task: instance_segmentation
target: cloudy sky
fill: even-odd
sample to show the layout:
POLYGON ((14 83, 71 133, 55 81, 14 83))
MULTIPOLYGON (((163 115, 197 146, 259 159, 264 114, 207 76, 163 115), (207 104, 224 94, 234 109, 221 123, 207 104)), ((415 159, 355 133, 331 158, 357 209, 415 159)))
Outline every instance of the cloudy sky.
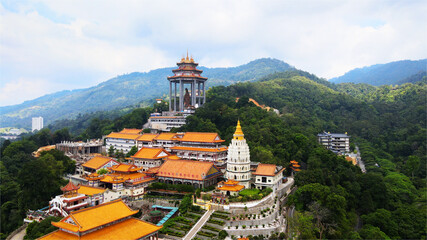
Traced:
POLYGON ((427 57, 427 1, 394 1, 390 0, 382 1, 329 1, 325 0, 265 1, 238 0, 214 1, 161 0, 139 1, 36 0, 32 1, 0 0, 0 106, 15 104, 47 94, 62 90, 88 87, 122 74, 138 71, 142 72, 162 67, 171 67, 188 50, 201 65, 209 67, 224 67, 241 65, 258 58, 267 57, 280 59, 298 68, 328 79, 341 75, 353 68, 405 59, 417 60, 427 57))

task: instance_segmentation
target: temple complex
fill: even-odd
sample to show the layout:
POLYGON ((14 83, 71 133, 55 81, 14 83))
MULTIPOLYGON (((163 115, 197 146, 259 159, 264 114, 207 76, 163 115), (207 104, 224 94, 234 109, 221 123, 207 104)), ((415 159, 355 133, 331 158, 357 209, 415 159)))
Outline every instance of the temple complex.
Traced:
POLYGON ((57 222, 52 222, 51 224, 59 229, 40 238, 41 240, 60 239, 66 239, 75 240, 79 239, 83 240, 88 239, 142 239, 153 240, 158 239, 158 232, 162 227, 131 217, 138 212, 131 209, 121 200, 116 200, 106 203, 77 211, 71 212, 70 215, 57 222))
POLYGON ((136 154, 132 156, 132 163, 139 167, 142 167, 143 171, 145 171, 151 168, 161 166, 164 160, 165 159, 171 155, 171 154, 164 149, 162 148, 154 148, 142 147, 136 154))
POLYGON ((87 197, 86 195, 78 192, 79 186, 74 185, 71 180, 67 185, 61 188, 63 194, 57 196, 49 202, 49 208, 48 212, 53 215, 60 216, 67 216, 71 211, 80 209, 86 207, 90 202, 86 201, 87 197))

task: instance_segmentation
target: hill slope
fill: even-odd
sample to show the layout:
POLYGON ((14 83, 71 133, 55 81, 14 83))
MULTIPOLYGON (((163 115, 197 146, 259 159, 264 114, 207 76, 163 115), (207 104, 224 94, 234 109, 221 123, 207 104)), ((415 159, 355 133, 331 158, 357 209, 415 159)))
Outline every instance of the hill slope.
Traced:
MULTIPOLYGON (((2 107, 0 109, 1 117, 0 126, 30 127, 32 116, 40 116, 44 117, 45 125, 56 120, 66 118, 72 118, 78 114, 96 111, 108 110, 137 104, 167 94, 168 88, 168 82, 166 77, 172 75, 172 68, 163 68, 144 73, 136 72, 119 76, 90 88, 71 91, 63 91, 47 95, 18 105, 2 107)), ((207 87, 221 85, 229 85, 236 82, 243 81, 253 81, 272 73, 285 71, 289 69, 294 69, 288 64, 276 59, 263 58, 251 62, 247 64, 236 67, 226 68, 212 68, 200 67, 204 71, 203 76, 208 77, 207 87)))
POLYGON ((365 83, 377 86, 384 85, 399 84, 406 83, 401 81, 422 71, 426 71, 427 67, 427 59, 424 59, 415 61, 407 60, 399 61, 383 64, 378 64, 361 68, 357 68, 348 72, 342 76, 330 79, 331 82, 336 83, 352 82, 353 83, 365 83))

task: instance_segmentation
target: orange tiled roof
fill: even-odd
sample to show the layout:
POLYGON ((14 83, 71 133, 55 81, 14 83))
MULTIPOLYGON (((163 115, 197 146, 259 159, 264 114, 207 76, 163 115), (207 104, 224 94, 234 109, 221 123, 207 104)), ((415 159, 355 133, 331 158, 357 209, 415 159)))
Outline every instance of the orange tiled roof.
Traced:
POLYGON ((132 157, 132 158, 149 159, 160 159, 166 157, 170 155, 167 151, 162 148, 151 148, 143 147, 136 153, 132 157))
POLYGON ((174 146, 176 147, 172 147, 171 150, 184 150, 191 151, 208 152, 220 152, 227 151, 227 147, 215 148, 204 148, 188 147, 174 146))
POLYGON ((262 175, 273 176, 275 175, 276 165, 274 164, 264 164, 260 163, 257 167, 256 172, 255 171, 254 175, 262 175))
POLYGON ((149 168, 146 172, 147 173, 158 173, 158 170, 161 168, 159 167, 151 167, 153 168, 149 168))
POLYGON ((177 135, 176 133, 162 133, 156 137, 155 140, 174 140, 177 135))
POLYGON ((180 160, 181 158, 176 155, 172 155, 168 156, 165 160, 180 160))
POLYGON ((212 162, 205 162, 186 160, 168 160, 161 165, 157 175, 159 177, 171 177, 185 179, 199 180, 203 180, 202 175, 207 176, 210 171, 214 166, 212 162))
POLYGON ((75 211, 71 212, 69 216, 63 219, 59 222, 52 222, 52 225, 61 228, 74 232, 84 232, 118 220, 132 215, 137 213, 139 211, 134 211, 129 208, 125 203, 120 200, 116 200, 107 203, 101 204, 96 206, 75 211), (65 222, 70 219, 74 221, 75 224, 65 222))
POLYGON ((117 173, 109 174, 109 176, 116 177, 120 177, 126 180, 132 180, 138 178, 142 178, 146 177, 146 174, 144 173, 136 172, 134 173, 127 174, 123 174, 117 173))
POLYGON ((198 132, 186 132, 182 138, 178 140, 188 142, 216 142, 214 143, 225 142, 219 137, 218 133, 214 133, 198 132))
POLYGON ((232 186, 225 185, 221 187, 217 188, 220 190, 227 191, 232 191, 236 192, 240 191, 245 187, 242 185, 237 185, 239 184, 232 186))
POLYGON ((104 176, 100 181, 102 182, 111 183, 122 183, 126 181, 126 179, 125 179, 121 176, 119 176, 108 175, 104 176))
POLYGON ((150 234, 154 233, 163 227, 152 224, 135 218, 131 218, 126 220, 106 227, 81 236, 80 238, 76 235, 59 230, 53 232, 38 239, 45 240, 51 240, 64 239, 75 240, 82 239, 80 240, 101 239, 105 240, 128 239, 139 239, 150 234))
POLYGON ((136 141, 153 141, 154 138, 158 136, 158 134, 145 133, 136 139, 138 140, 136 141))
POLYGON ((141 133, 142 129, 128 128, 124 128, 123 130, 118 133, 133 134, 137 134, 141 133))
POLYGON ((227 182, 222 182, 223 184, 228 185, 236 185, 240 182, 238 181, 237 181, 229 179, 230 180, 225 181, 227 182))
POLYGON ((108 138, 113 138, 122 139, 135 140, 140 136, 142 135, 138 134, 122 133, 113 132, 111 133, 105 137, 108 138))
POLYGON ((79 187, 75 185, 71 182, 71 179, 68 184, 66 186, 62 187, 61 186, 61 190, 66 192, 76 190, 80 189, 79 188, 79 187))
POLYGON ((96 194, 100 194, 105 192, 106 190, 107 189, 97 187, 93 187, 84 185, 80 185, 80 187, 77 192, 81 194, 87 195, 88 196, 92 196, 96 194))
POLYGON ((113 161, 116 163, 118 163, 118 162, 111 158, 103 156, 95 156, 95 157, 86 162, 87 163, 82 164, 83 167, 87 167, 93 169, 98 169, 102 167, 108 163, 108 162, 113 161))
POLYGON ((110 170, 120 172, 135 172, 141 170, 142 168, 135 165, 130 164, 126 164, 120 163, 119 165, 115 165, 109 168, 110 170))
POLYGON ((141 180, 136 182, 132 182, 132 185, 136 185, 141 183, 153 181, 158 180, 155 178, 145 178, 147 179, 143 179, 141 180))

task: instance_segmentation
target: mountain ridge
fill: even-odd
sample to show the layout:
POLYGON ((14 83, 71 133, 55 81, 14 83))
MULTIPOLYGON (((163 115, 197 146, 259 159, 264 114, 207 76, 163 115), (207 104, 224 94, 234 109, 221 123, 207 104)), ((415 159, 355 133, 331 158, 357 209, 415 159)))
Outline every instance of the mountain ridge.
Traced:
POLYGON ((348 72, 341 76, 329 79, 330 82, 338 84, 339 83, 351 82, 354 83, 365 83, 370 84, 376 86, 384 85, 388 85, 403 84, 402 79, 403 80, 422 71, 427 71, 427 59, 420 59, 418 60, 404 60, 391 62, 383 64, 377 64, 360 68, 356 68, 348 72))
MULTIPOLYGON (((70 90, 66 90, 42 96, 33 100, 28 100, 21 104, 9 106, 0 107, 1 118, 0 123, 3 126, 29 127, 31 123, 31 117, 38 116, 44 117, 46 125, 56 120, 66 118, 72 118, 81 113, 85 113, 103 110, 109 110, 134 105, 141 105, 141 102, 150 101, 157 97, 166 97, 168 89, 168 82, 166 77, 172 75, 172 69, 177 67, 168 67, 153 70, 146 72, 135 72, 127 74, 119 75, 92 87, 82 89, 70 90)), ((228 86, 230 84, 242 81, 254 81, 262 77, 272 73, 284 71, 295 68, 290 65, 278 59, 266 58, 260 58, 240 66, 225 68, 216 68, 198 67, 204 71, 203 76, 208 77, 207 87, 222 85, 228 86)))

